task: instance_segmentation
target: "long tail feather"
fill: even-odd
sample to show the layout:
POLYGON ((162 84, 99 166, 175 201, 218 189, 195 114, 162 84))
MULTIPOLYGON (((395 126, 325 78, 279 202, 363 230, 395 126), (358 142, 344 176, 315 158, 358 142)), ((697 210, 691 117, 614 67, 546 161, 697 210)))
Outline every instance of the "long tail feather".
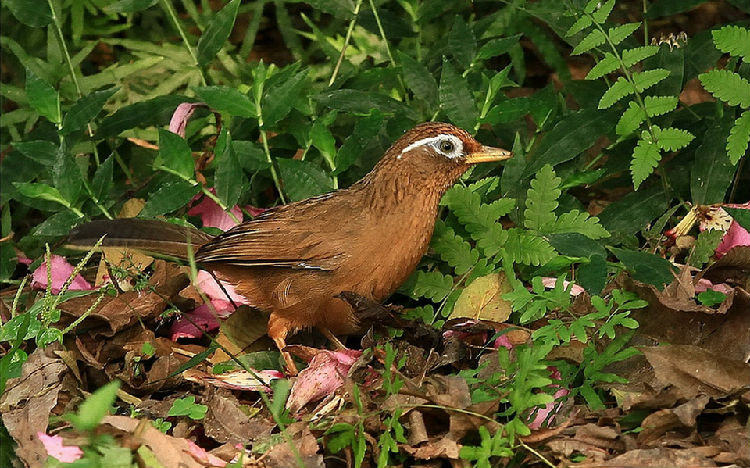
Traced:
POLYGON ((195 228, 184 227, 158 220, 132 219, 119 219, 115 220, 97 220, 75 227, 71 233, 67 243, 69 247, 78 249, 85 248, 90 248, 104 235, 103 247, 124 247, 140 250, 151 253, 186 259, 188 255, 188 247, 191 246, 194 253, 202 245, 210 241, 213 237, 195 228))

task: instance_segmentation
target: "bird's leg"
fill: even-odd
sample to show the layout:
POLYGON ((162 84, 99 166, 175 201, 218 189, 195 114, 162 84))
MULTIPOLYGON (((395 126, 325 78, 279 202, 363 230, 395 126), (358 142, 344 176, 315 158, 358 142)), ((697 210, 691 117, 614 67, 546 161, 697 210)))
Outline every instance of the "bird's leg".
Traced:
POLYGON ((285 362, 288 374, 292 376, 297 375, 298 371, 290 353, 284 350, 286 346, 285 339, 291 328, 289 323, 282 317, 273 312, 269 318, 268 327, 268 336, 273 340, 280 352, 285 362))
POLYGON ((342 350, 347 348, 327 327, 318 327, 321 332, 333 345, 336 350, 342 350))

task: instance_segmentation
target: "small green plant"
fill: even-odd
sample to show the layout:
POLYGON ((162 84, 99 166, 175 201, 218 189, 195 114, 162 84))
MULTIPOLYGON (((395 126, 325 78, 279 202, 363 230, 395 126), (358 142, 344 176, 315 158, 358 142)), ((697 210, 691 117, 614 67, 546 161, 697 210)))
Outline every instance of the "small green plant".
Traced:
POLYGON ((200 420, 204 418, 208 410, 208 406, 196 403, 196 398, 193 396, 189 396, 184 398, 176 399, 173 403, 168 413, 168 416, 187 416, 191 419, 196 420, 200 420))

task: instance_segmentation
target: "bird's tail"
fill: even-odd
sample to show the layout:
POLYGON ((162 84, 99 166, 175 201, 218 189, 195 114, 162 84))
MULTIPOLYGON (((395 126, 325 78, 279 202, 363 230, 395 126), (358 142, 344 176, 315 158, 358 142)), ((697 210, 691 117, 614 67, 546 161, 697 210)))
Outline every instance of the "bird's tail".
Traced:
POLYGON ((129 219, 99 220, 80 225, 73 229, 68 239, 67 246, 76 249, 89 249, 94 246, 99 239, 105 235, 102 247, 122 247, 139 250, 148 253, 184 259, 188 259, 188 251, 196 252, 199 247, 211 240, 212 236, 194 228, 180 226, 162 221, 130 218, 129 219))

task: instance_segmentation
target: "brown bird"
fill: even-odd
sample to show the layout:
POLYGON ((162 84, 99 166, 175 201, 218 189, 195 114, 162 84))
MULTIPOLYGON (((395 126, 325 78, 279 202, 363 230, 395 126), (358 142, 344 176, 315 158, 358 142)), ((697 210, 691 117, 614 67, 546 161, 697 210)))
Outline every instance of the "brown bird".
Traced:
POLYGON ((355 333, 358 327, 352 307, 337 295, 348 291, 376 302, 386 299, 406 280, 428 248, 441 197, 472 164, 509 159, 512 152, 482 145, 466 131, 446 123, 424 123, 408 131, 392 145, 370 173, 348 188, 272 209, 215 237, 194 229, 188 229, 156 220, 134 220, 95 221, 76 228, 70 237, 73 245, 90 245, 106 233, 104 245, 128 247, 185 258, 190 244, 194 246, 195 260, 204 268, 214 271, 219 279, 229 282, 256 307, 270 312, 268 333, 284 356, 289 371, 295 373, 296 369, 290 355, 283 351, 288 333, 315 326, 337 346, 342 346, 335 336, 355 333))

